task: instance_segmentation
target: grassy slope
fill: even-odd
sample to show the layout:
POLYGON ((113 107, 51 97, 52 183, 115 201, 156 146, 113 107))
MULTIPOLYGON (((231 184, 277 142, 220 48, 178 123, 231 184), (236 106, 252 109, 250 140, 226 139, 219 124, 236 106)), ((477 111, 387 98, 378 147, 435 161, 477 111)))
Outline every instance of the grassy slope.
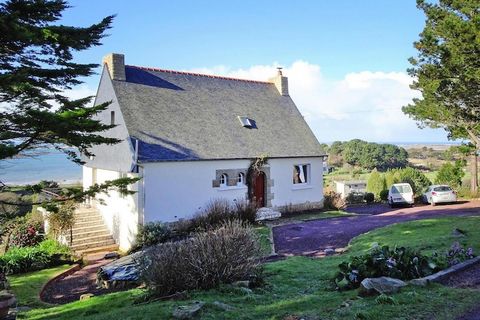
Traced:
POLYGON ((15 294, 19 305, 23 306, 27 305, 30 307, 44 307, 48 305, 39 300, 39 293, 42 287, 48 280, 71 267, 70 265, 64 265, 47 269, 29 273, 7 276, 11 286, 11 289, 15 294))
MULTIPOLYGON (((350 255, 363 253, 374 242, 391 245, 407 245, 430 251, 434 250, 443 251, 457 238, 451 236, 452 228, 457 227, 468 232, 468 237, 460 239, 462 243, 473 246, 477 253, 480 251, 480 236, 477 231, 480 226, 480 217, 446 218, 417 221, 394 225, 365 234, 354 239, 348 252, 344 255, 314 260, 309 258, 297 257, 265 265, 266 286, 255 290, 249 294, 227 286, 205 292, 192 292, 190 301, 200 300, 208 303, 202 313, 201 319, 282 319, 287 315, 302 315, 317 319, 452 319, 480 301, 480 292, 476 290, 447 288, 437 285, 427 288, 406 287, 400 294, 394 295, 397 305, 387 305, 377 304, 374 298, 357 299, 355 291, 339 292, 333 291, 330 280, 336 271, 336 266, 350 255), (232 311, 224 312, 210 303, 218 300, 236 308, 232 311)), ((172 307, 187 304, 189 301, 177 301, 157 302, 141 305, 133 305, 134 299, 141 295, 141 290, 132 290, 127 292, 117 293, 48 309, 34 310, 23 316, 32 319, 122 319, 170 318, 172 307)))

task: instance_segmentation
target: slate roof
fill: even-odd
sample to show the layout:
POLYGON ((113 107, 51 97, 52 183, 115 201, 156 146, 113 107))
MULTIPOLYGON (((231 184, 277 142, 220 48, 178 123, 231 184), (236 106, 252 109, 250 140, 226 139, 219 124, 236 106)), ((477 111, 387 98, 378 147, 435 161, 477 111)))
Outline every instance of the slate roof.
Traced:
POLYGON ((125 66, 126 81, 111 80, 128 130, 131 137, 139 140, 139 162, 254 158, 264 154, 272 158, 295 157, 315 157, 325 155, 318 142, 290 97, 280 95, 273 83, 245 80, 132 66, 125 66), (237 116, 246 116, 255 121, 256 128, 243 128, 237 116))

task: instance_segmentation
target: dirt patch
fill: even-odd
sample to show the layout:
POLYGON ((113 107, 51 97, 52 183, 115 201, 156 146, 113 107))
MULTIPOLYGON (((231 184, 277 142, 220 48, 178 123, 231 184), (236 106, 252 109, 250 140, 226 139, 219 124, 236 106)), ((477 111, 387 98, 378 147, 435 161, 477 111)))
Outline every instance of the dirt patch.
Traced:
POLYGON ((448 277, 448 278, 439 282, 447 286, 459 288, 471 288, 480 289, 480 263, 478 263, 448 277))

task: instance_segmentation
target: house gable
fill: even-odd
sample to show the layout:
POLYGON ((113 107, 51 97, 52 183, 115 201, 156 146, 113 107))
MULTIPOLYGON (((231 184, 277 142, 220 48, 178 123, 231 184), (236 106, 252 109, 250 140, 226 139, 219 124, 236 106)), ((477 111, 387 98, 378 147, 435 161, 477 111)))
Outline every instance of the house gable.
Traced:
POLYGON ((115 127, 101 134, 121 140, 120 143, 112 145, 96 145, 89 150, 95 155, 93 158, 83 158, 86 166, 96 168, 122 172, 130 172, 134 163, 134 151, 125 122, 108 70, 105 66, 102 73, 94 104, 97 105, 111 101, 107 109, 98 114, 93 118, 106 124, 110 124, 113 116, 115 127))

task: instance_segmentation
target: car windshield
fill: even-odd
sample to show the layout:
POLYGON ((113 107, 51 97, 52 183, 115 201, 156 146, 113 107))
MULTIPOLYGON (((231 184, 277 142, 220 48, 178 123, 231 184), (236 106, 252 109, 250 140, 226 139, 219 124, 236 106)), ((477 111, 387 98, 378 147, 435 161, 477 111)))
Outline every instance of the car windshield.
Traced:
POLYGON ((393 185, 391 189, 393 194, 397 193, 401 193, 399 194, 405 193, 409 193, 413 191, 409 185, 393 185))
POLYGON ((452 189, 450 187, 446 186, 438 186, 440 187, 436 187, 432 190, 437 191, 451 191, 452 189))

